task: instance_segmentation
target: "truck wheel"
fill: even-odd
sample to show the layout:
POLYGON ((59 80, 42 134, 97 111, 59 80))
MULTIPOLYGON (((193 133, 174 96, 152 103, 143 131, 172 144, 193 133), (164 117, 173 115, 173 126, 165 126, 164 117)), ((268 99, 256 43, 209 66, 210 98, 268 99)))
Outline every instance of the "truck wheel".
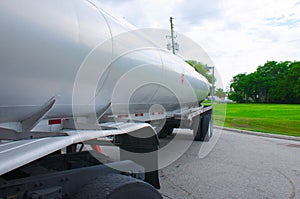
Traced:
POLYGON ((200 118, 200 116, 195 116, 197 117, 193 118, 192 128, 194 137, 194 141, 201 141, 201 127, 202 123, 199 122, 203 119, 200 118))
POLYGON ((211 115, 209 114, 205 114, 207 115, 204 115, 202 119, 201 132, 200 141, 208 141, 210 140, 211 132, 211 115))
POLYGON ((170 129, 167 133, 167 135, 172 135, 173 133, 174 128, 170 128, 170 129))
POLYGON ((198 118, 193 122, 194 124, 193 132, 194 130, 194 140, 197 141, 209 141, 211 136, 212 136, 212 122, 210 113, 205 115, 204 114, 202 118, 200 118, 201 121, 198 120, 200 119, 198 118), (199 123, 198 128, 196 123, 194 123, 195 122, 198 122, 199 121, 199 123))
POLYGON ((212 130, 213 132, 212 127, 213 129, 212 120, 210 116, 208 120, 208 125, 205 137, 204 136, 204 141, 207 141, 208 142, 212 136, 212 130))
POLYGON ((159 139, 160 138, 164 138, 168 136, 166 135, 171 135, 173 131, 173 128, 172 128, 168 126, 164 126, 158 134, 159 139))
POLYGON ((73 199, 83 199, 81 198, 90 199, 124 199, 122 198, 139 199, 141 198, 146 199, 162 199, 161 195, 155 188, 148 184, 143 181, 130 177, 119 174, 111 174, 109 175, 105 175, 100 177, 88 184, 82 187, 76 194, 71 197, 73 199))

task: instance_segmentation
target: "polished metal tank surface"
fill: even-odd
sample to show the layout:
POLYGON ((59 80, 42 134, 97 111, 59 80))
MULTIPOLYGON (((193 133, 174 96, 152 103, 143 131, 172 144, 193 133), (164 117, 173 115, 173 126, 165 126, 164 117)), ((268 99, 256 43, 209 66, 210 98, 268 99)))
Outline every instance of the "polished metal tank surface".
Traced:
POLYGON ((153 104, 160 104, 165 107, 166 111, 171 111, 184 106, 195 106, 209 94, 209 82, 180 58, 163 49, 159 48, 144 35, 139 34, 101 9, 101 5, 95 1, 83 1, 61 0, 42 1, 32 0, 25 1, 9 0, 2 0, 0 4, 0 66, 1 70, 0 77, 0 122, 17 122, 25 119, 34 113, 50 99, 55 97, 56 103, 46 117, 72 117, 75 108, 79 115, 89 115, 93 111, 97 111, 111 103, 116 105, 115 111, 121 113, 128 105, 133 112, 146 112, 153 104))

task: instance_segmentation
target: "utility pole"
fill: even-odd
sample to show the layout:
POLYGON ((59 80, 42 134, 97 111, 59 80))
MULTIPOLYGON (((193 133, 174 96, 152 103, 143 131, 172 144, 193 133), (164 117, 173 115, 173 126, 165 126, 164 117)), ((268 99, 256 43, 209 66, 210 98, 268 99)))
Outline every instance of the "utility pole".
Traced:
POLYGON ((171 34, 172 35, 166 35, 167 40, 168 39, 171 39, 171 45, 170 42, 168 42, 167 47, 168 50, 172 50, 172 53, 175 54, 176 54, 176 51, 179 51, 179 45, 176 41, 175 43, 175 37, 176 39, 177 35, 174 36, 174 28, 173 19, 175 18, 171 17, 170 18, 171 34))
POLYGON ((170 17, 170 21, 171 31, 171 35, 172 49, 173 54, 175 54, 175 50, 174 37, 174 32, 173 19, 174 18, 170 17))
POLYGON ((214 77, 215 73, 214 75, 215 71, 215 67, 213 66, 211 67, 212 71, 212 94, 211 92, 212 100, 212 105, 214 103, 214 99, 215 85, 215 75, 214 77))

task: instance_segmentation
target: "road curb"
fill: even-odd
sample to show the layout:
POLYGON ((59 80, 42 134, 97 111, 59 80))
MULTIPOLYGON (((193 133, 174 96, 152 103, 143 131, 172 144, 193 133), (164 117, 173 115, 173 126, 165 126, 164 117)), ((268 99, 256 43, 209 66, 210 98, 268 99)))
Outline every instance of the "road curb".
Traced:
POLYGON ((238 133, 246 134, 251 135, 260 136, 264 137, 273 138, 289 140, 296 141, 300 141, 300 137, 290 136, 274 134, 258 132, 243 130, 230 128, 226 127, 214 126, 214 128, 226 130, 238 133))

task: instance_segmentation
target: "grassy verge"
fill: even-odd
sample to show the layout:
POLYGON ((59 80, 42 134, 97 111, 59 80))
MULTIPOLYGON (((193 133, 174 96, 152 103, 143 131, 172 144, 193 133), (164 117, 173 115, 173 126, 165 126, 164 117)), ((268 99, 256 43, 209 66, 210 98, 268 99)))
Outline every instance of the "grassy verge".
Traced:
POLYGON ((248 130, 271 133, 287 135, 300 137, 300 105, 293 105, 271 104, 214 104, 214 124, 216 125, 234 128, 248 130))

